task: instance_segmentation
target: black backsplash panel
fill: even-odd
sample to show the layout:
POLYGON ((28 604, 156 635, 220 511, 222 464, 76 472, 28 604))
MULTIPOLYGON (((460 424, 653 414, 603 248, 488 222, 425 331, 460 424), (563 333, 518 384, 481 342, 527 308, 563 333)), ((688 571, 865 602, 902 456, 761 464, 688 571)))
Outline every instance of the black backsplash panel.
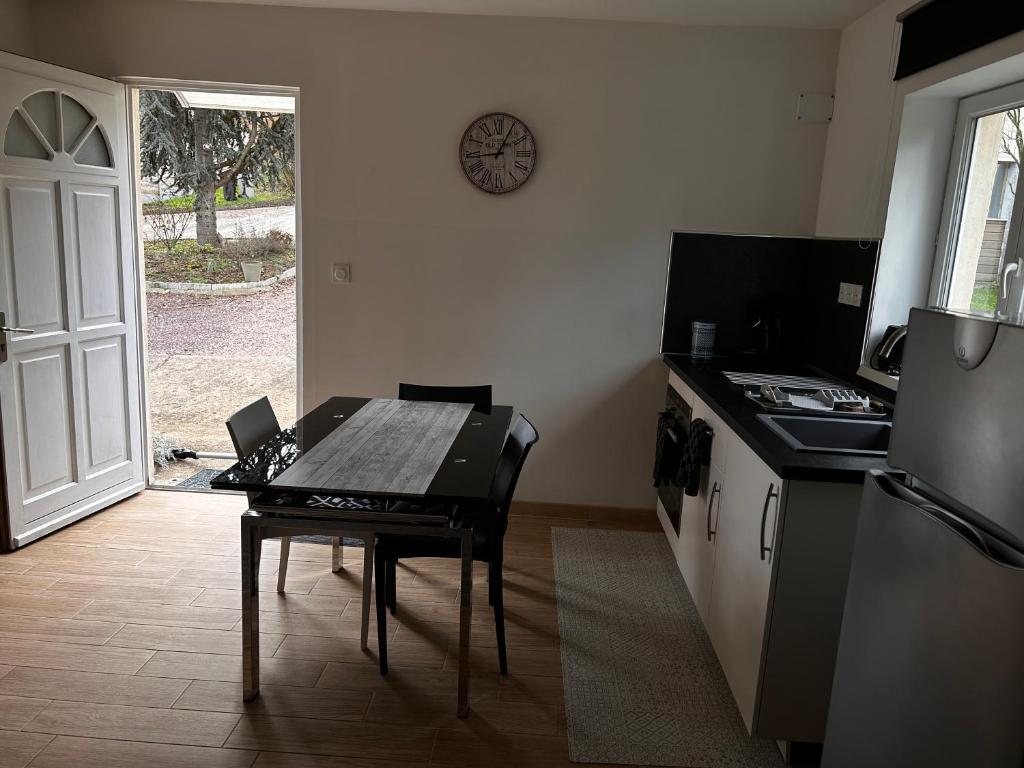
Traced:
POLYGON ((877 260, 879 242, 691 233, 674 233, 672 241, 661 352, 682 354, 690 350, 691 322, 698 319, 718 322, 715 354, 808 363, 852 381, 859 366, 877 260), (860 308, 837 303, 840 281, 864 286, 860 308))

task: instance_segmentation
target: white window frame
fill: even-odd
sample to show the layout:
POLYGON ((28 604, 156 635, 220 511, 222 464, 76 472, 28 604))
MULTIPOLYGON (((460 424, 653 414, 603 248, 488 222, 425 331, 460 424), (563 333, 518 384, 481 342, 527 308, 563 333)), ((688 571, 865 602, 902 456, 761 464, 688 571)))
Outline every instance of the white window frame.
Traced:
MULTIPOLYGON (((929 305, 943 307, 947 305, 952 284, 960 226, 967 189, 977 119, 1018 106, 1024 106, 1024 80, 1009 85, 963 98, 959 103, 940 228, 936 242, 936 251, 929 294, 929 305)), ((1024 190, 1020 190, 1014 202, 1000 282, 1000 298, 996 313, 1005 317, 1008 307, 1013 308, 1020 302, 1022 280, 1018 278, 1024 269, 1021 236, 1021 224, 1024 217, 1024 190), (1006 275, 1006 265, 1020 264, 1013 275, 1006 275), (1008 276, 1013 278, 1009 295, 1003 295, 1008 276)), ((1018 177, 1024 179, 1024 172, 1018 177)))

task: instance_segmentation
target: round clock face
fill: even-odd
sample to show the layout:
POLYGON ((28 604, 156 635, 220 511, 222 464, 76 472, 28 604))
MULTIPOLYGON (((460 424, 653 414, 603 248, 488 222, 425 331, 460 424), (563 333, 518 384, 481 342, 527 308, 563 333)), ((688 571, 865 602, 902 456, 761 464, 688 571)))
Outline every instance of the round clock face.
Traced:
POLYGON ((537 156, 533 135, 523 122, 510 114, 498 112, 485 115, 472 122, 463 135, 459 150, 460 163, 467 178, 481 190, 495 194, 507 193, 521 187, 530 176, 535 168, 537 156))

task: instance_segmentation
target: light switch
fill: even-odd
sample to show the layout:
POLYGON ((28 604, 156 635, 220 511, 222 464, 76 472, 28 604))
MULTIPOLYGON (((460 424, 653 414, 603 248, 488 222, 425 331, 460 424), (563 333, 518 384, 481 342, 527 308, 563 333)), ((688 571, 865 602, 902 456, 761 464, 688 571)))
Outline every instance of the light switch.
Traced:
POLYGON ((332 265, 331 281, 334 283, 351 283, 351 268, 349 264, 343 264, 337 263, 332 265))
POLYGON ((838 302, 849 306, 860 307, 862 302, 863 285, 841 282, 839 290, 838 302))

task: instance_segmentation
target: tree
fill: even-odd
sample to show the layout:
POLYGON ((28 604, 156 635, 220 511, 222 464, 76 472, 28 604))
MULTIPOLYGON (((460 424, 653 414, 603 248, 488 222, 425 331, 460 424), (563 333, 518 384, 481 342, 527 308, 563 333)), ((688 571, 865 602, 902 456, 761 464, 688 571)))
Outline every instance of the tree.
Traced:
POLYGON ((145 176, 168 185, 177 193, 193 193, 198 244, 203 245, 218 245, 215 202, 217 189, 235 184, 240 176, 272 185, 294 174, 294 115, 259 112, 184 108, 173 92, 146 90, 140 93, 141 129, 141 170, 145 176))
MULTIPOLYGON (((1021 165, 1021 160, 1024 155, 1024 108, 1018 107, 1007 111, 1002 136, 1002 151, 1011 157, 1018 170, 1018 178, 1021 165)), ((1016 196, 1016 184, 1011 185, 1011 190, 1016 196)))

